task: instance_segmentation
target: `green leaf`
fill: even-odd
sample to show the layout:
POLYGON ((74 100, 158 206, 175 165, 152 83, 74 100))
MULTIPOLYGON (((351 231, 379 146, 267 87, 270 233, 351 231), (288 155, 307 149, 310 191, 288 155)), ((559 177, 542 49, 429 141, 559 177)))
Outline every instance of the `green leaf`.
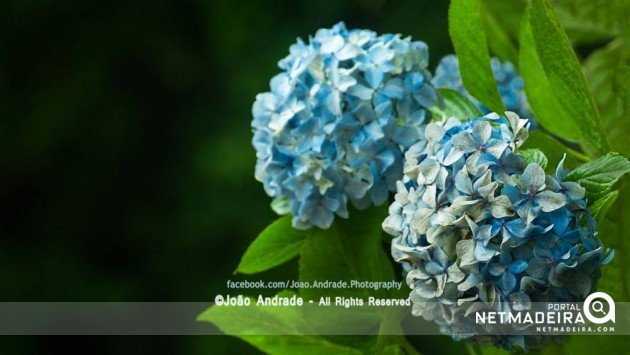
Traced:
POLYGON ((393 344, 387 345, 384 349, 382 353, 384 355, 420 355, 420 353, 413 348, 414 347, 407 343, 403 343, 405 344, 393 344))
POLYGON ((518 35, 518 24, 524 13, 526 2, 522 0, 511 0, 495 1, 481 0, 481 18, 490 50, 495 55, 503 60, 507 60, 517 65, 518 57, 517 39, 518 35))
POLYGON ((584 73, 593 91, 607 133, 615 150, 627 155, 630 154, 630 142, 627 138, 627 132, 630 126, 625 119, 630 112, 628 96, 630 77, 624 74, 630 72, 630 46, 620 38, 590 55, 584 63, 584 73))
POLYGON ((571 171, 564 180, 577 182, 586 189, 586 195, 588 199, 594 201, 600 198, 610 192, 615 183, 625 174, 630 172, 630 163, 627 158, 615 152, 611 152, 602 157, 582 165, 571 171))
POLYGON ((264 271, 282 264, 297 256, 308 235, 313 232, 310 230, 298 230, 292 227, 291 222, 291 216, 287 215, 280 218, 265 228, 246 250, 236 271, 245 274, 251 274, 264 271))
POLYGON ((492 72, 486 38, 481 22, 479 0, 452 0, 449 10, 449 31, 454 48, 459 60, 459 67, 463 83, 468 92, 492 111, 503 113, 505 108, 498 91, 496 81, 492 72))
MULTIPOLYGON (((387 214, 387 210, 383 208, 373 208, 363 211, 351 211, 352 218, 347 220, 337 219, 329 230, 316 230, 306 241, 302 249, 299 263, 300 281, 311 282, 325 280, 389 281, 396 280, 390 258, 385 252, 381 240, 382 229, 381 225, 387 214)), ((315 299, 321 296, 358 296, 367 298, 368 296, 385 297, 390 295, 389 291, 382 290, 376 291, 364 288, 352 289, 323 289, 309 288, 300 290, 300 294, 306 298, 315 299)))
POLYGON ((572 43, 590 43, 621 35, 627 23, 626 17, 630 2, 626 1, 624 6, 624 0, 554 0, 558 17, 572 43))
POLYGON ((442 109, 437 106, 432 106, 431 111, 436 117, 440 117, 444 116, 449 117, 455 117, 462 120, 482 116, 483 114, 469 99, 459 92, 451 89, 439 88, 438 91, 442 96, 444 103, 444 109, 442 109))
POLYGON ((556 135, 566 140, 575 142, 580 140, 580 130, 577 128, 576 123, 570 115, 568 111, 563 110, 561 104, 557 99, 548 79, 536 50, 536 46, 529 21, 529 17, 527 14, 522 23, 520 34, 520 42, 521 50, 519 56, 519 69, 525 83, 525 90, 530 107, 538 123, 556 135))
POLYGON ((609 209, 615 202, 619 194, 619 191, 613 191, 601 197, 592 203, 590 209, 598 223, 600 223, 603 221, 604 217, 609 209))
MULTIPOLYGON (((257 307, 253 299, 250 307, 212 307, 199 316, 199 320, 213 323, 226 333, 240 338, 265 352, 282 354, 297 353, 317 353, 348 354, 374 352, 396 353, 402 351, 406 353, 415 353, 413 349, 403 336, 390 334, 400 334, 400 320, 408 311, 405 306, 401 309, 390 309, 378 307, 326 307, 324 312, 318 304, 321 297, 330 296, 334 305, 335 297, 361 297, 366 303, 369 296, 407 298, 408 291, 400 293, 389 290, 378 291, 362 288, 339 289, 331 288, 317 288, 312 286, 300 288, 299 293, 306 303, 301 307, 257 307), (347 334, 350 329, 355 334, 374 334, 366 335, 340 336, 316 334, 347 334)), ((386 208, 372 208, 365 211, 353 211, 351 220, 337 220, 329 230, 312 229, 305 240, 301 236, 300 261, 300 282, 333 281, 345 280, 372 281, 391 281, 396 280, 390 260, 385 253, 381 239, 381 223, 387 212, 386 208)), ((286 221, 280 231, 290 227, 290 222, 286 221)))
MULTIPOLYGON (((382 229, 381 224, 387 214, 387 208, 371 208, 364 211, 351 211, 351 218, 347 220, 337 219, 330 229, 317 231, 307 239, 301 252, 299 263, 299 281, 312 284, 316 281, 328 280, 335 281, 345 281, 349 284, 354 280, 361 282, 397 280, 394 273, 390 257, 385 253, 381 238, 382 229)), ((338 327, 346 327, 349 319, 355 328, 378 329, 380 334, 396 334, 396 328, 402 319, 410 310, 405 307, 399 308, 383 308, 379 310, 380 315, 368 312, 361 306, 351 318, 337 316, 329 312, 322 313, 312 326, 329 331, 338 327)), ((367 302, 369 297, 384 298, 408 298, 409 291, 404 284, 400 290, 393 290, 366 288, 345 288, 341 289, 305 288, 300 289, 300 295, 306 299, 318 301, 321 297, 331 297, 334 301, 335 297, 360 298, 367 302)), ((346 339, 335 339, 335 341, 346 341, 346 339)))
POLYGON ((202 313, 197 320, 215 324, 224 333, 238 337, 265 352, 276 354, 294 354, 299 349, 300 353, 307 354, 362 354, 360 350, 330 342, 321 336, 311 335, 315 334, 311 329, 303 316, 301 307, 261 307, 253 306, 257 300, 251 299, 252 305, 247 307, 213 306, 202 313))
MULTIPOLYGON (((619 70, 615 78, 616 89, 622 99, 623 109, 624 114, 630 113, 630 65, 625 65, 619 70)), ((628 146, 628 143, 625 144, 628 146)))
POLYGON ((530 149, 525 149, 518 152, 524 159, 527 164, 534 163, 538 164, 540 166, 544 169, 547 168, 548 160, 545 154, 541 150, 536 148, 530 149))
POLYGON ((522 149, 540 149, 547 157, 551 163, 546 170, 548 173, 552 173, 559 162, 565 154, 567 155, 564 164, 565 168, 574 168, 587 161, 588 161, 588 158, 577 152, 573 151, 551 136, 550 136, 539 130, 535 131, 531 131, 528 138, 521 148, 522 149))
POLYGON ((557 16, 549 0, 533 0, 527 11, 528 20, 537 53, 551 88, 564 111, 574 118, 584 140, 585 148, 591 155, 596 156, 609 149, 610 145, 606 137, 603 127, 595 102, 584 77, 578 59, 569 42, 567 37, 559 23, 557 16))

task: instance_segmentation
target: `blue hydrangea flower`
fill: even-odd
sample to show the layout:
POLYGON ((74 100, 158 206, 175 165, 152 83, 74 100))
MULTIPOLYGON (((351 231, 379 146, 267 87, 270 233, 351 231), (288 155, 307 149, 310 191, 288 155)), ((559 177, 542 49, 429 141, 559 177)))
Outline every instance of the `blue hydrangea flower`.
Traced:
POLYGON ((511 111, 504 117, 491 114, 464 122, 452 119, 431 123, 425 129, 426 140, 411 147, 405 155, 404 177, 397 183, 397 193, 382 228, 394 237, 391 248, 393 258, 402 265, 407 273, 406 280, 412 290, 413 314, 436 322, 444 332, 456 339, 467 339, 481 343, 489 343, 509 349, 520 348, 527 349, 543 345, 550 337, 492 335, 490 328, 480 333, 474 319, 474 312, 487 309, 503 312, 526 310, 535 302, 559 301, 572 302, 583 300, 592 290, 600 274, 599 267, 610 261, 614 254, 604 248, 596 233, 596 224, 586 206, 585 189, 575 182, 565 182, 566 171, 561 161, 555 174, 547 176, 540 166, 534 163, 527 165, 518 152, 518 147, 527 139, 529 123, 511 111))
POLYGON ((348 201, 358 208, 383 204, 402 175, 403 154, 413 144, 424 138, 424 126, 431 113, 426 109, 440 100, 430 81, 431 76, 427 69, 428 49, 425 43, 390 34, 378 36, 374 32, 365 30, 347 30, 342 22, 329 29, 321 29, 306 43, 299 39, 290 49, 290 54, 278 63, 282 71, 270 81, 271 91, 258 95, 253 106, 253 145, 257 152, 256 178, 264 184, 265 191, 273 198, 272 208, 280 214, 292 213, 294 227, 299 228, 317 227, 328 228, 336 215, 346 218, 348 201))
MULTIPOLYGON (((524 91, 524 82, 511 62, 502 62, 497 58, 491 58, 491 67, 497 83, 499 93, 505 106, 508 111, 516 112, 519 116, 529 118, 531 125, 533 116, 524 91)), ((431 80, 436 88, 447 88, 455 90, 461 93, 467 97, 485 114, 489 113, 489 110, 467 92, 462 83, 457 56, 453 55, 443 57, 436 69, 434 78, 431 80)))

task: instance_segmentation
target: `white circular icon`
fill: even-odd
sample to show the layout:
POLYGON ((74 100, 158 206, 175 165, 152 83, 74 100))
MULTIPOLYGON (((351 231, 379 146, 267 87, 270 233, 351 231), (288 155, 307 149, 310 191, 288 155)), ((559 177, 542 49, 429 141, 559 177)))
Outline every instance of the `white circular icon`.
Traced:
POLYGON ((598 324, 602 324, 611 321, 615 324, 615 304, 611 296, 603 292, 596 292, 589 295, 584 302, 584 313, 587 319, 593 323, 598 324), (608 314, 604 310, 604 305, 600 300, 594 301, 596 299, 602 299, 608 303, 608 314), (595 316, 591 311, 591 310, 595 312, 595 316))

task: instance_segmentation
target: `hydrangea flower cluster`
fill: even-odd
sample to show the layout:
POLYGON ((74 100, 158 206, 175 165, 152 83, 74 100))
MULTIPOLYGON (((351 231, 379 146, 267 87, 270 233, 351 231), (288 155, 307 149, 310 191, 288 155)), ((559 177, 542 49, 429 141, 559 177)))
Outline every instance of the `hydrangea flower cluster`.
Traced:
POLYGON ((511 112, 506 112, 506 117, 491 114, 464 122, 452 118, 427 125, 425 133, 426 140, 411 147, 406 154, 403 180, 397 182, 397 193, 383 224, 384 230, 395 237, 392 243, 392 255, 407 271, 406 281, 412 290, 413 314, 437 322, 443 332, 457 339, 467 338, 482 343, 491 343, 508 349, 537 347, 549 340, 542 337, 490 335, 475 333, 474 312, 479 310, 516 311, 529 309, 531 302, 581 301, 589 294, 599 277, 599 266, 608 262, 615 255, 609 250, 605 251, 595 229, 595 222, 586 208, 585 189, 575 182, 563 181, 567 173, 561 161, 554 175, 547 175, 537 163, 526 164, 516 150, 528 136, 528 121, 511 112))
MULTIPOLYGON (((497 58, 491 58, 491 67, 497 83, 499 93, 507 110, 515 112, 521 117, 532 118, 532 114, 524 90, 524 82, 516 70, 513 64, 507 61, 502 62, 497 58)), ((489 113, 488 109, 476 99, 469 94, 463 85, 459 69, 458 59, 456 55, 448 55, 443 58, 436 69, 434 77, 432 81, 437 88, 447 88, 455 90, 466 96, 485 114, 489 113)))
POLYGON ((342 22, 329 29, 321 29, 305 43, 299 39, 290 49, 290 54, 278 63, 282 71, 270 81, 271 91, 258 95, 253 106, 253 145, 257 152, 256 178, 263 183, 266 191, 274 199, 272 206, 279 214, 292 213, 294 227, 303 229, 314 225, 320 228, 328 228, 336 215, 346 218, 348 199, 357 209, 384 203, 402 175, 404 152, 413 144, 424 138, 425 121, 431 118, 427 108, 439 102, 438 94, 431 84, 431 74, 427 69, 428 49, 425 43, 390 34, 377 36, 375 32, 364 30, 347 30, 342 22))

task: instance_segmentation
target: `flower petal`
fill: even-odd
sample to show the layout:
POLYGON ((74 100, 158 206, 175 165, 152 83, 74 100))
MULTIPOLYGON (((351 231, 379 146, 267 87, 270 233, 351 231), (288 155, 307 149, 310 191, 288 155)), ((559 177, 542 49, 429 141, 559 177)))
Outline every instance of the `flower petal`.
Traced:
POLYGON ((549 212, 554 211, 562 207, 566 204, 566 198, 564 194, 547 191, 543 191, 536 196, 536 200, 538 204, 543 212, 549 212))
POLYGON ((534 194, 544 187, 545 179, 545 174, 543 169, 538 164, 534 163, 530 163, 526 168, 524 172, 521 177, 521 180, 525 187, 530 193, 534 194))

